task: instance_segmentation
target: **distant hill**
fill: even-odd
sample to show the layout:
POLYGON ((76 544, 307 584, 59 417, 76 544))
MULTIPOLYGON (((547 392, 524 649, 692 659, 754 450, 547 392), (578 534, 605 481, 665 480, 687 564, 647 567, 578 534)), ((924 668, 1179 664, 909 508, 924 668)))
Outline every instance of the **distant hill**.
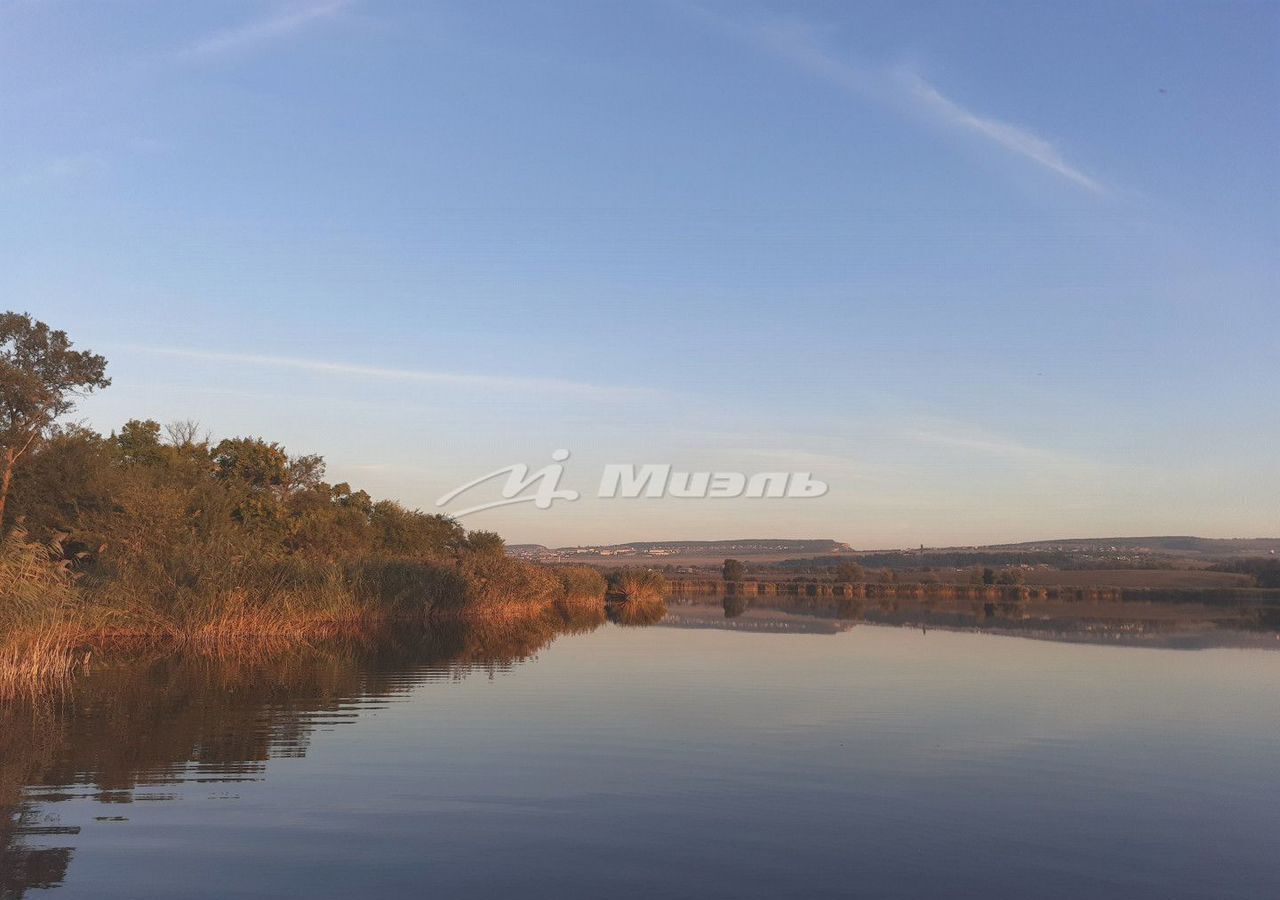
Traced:
POLYGON ((1234 559, 1275 558, 1280 554, 1280 538, 1240 539, 1210 539, 1191 536, 1146 536, 1066 539, 977 546, 860 551, 843 556, 828 555, 785 559, 774 563, 778 569, 805 572, 830 570, 846 560, 871 568, 917 569, 927 567, 1018 566, 1047 566, 1060 569, 1185 569, 1227 564, 1234 559))
POLYGON ((633 542, 608 546, 600 549, 612 549, 616 550, 630 548, 638 551, 661 550, 692 551, 735 551, 743 554, 788 551, 817 553, 830 552, 849 552, 853 549, 845 543, 827 539, 797 540, 767 539, 742 539, 728 540, 633 542))
POLYGON ((1280 552, 1280 538, 1211 539, 1192 536, 1148 536, 1144 537, 1113 537, 1065 539, 992 545, 980 549, 997 550, 1029 550, 1101 552, 1111 550, 1143 551, 1176 555, 1192 554, 1217 557, 1241 555, 1267 555, 1280 552))
POLYGON ((616 544, 552 548, 539 544, 508 545, 508 552, 518 557, 554 562, 573 561, 610 564, 628 564, 628 560, 661 561, 665 564, 708 565, 732 557, 754 562, 778 564, 783 569, 824 569, 850 558, 868 567, 915 568, 923 566, 952 566, 1042 564, 1063 568, 1164 568, 1172 566, 1199 566, 1240 557, 1280 556, 1280 538, 1215 539, 1186 536, 1123 537, 1075 538, 961 547, 910 548, 898 550, 855 550, 845 542, 828 539, 794 539, 760 538, 721 540, 641 541, 616 544))
POLYGON ((681 562, 719 560, 729 557, 775 560, 797 555, 814 556, 854 552, 848 544, 828 539, 791 539, 758 538, 752 539, 676 541, 642 541, 619 544, 550 548, 536 544, 508 545, 508 553, 526 558, 556 561, 568 560, 617 562, 631 558, 648 560, 660 559, 666 562, 681 562))

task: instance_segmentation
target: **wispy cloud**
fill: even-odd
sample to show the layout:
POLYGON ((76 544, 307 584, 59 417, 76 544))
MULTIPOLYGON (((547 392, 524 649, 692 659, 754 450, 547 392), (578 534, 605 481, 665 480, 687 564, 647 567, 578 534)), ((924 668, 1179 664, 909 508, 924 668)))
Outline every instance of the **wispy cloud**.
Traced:
POLYGON ((912 429, 904 432, 902 436, 916 443, 959 449, 995 457, 1022 459, 1038 459, 1055 455, 1048 451, 1033 447, 1005 438, 987 435, 979 436, 973 434, 946 432, 935 429, 912 429))
POLYGON ((87 152, 53 157, 17 173, 8 183, 22 187, 74 180, 101 171, 105 166, 105 162, 100 154, 87 152))
POLYGON ((748 26, 707 14, 720 29, 746 41, 772 56, 863 99, 887 104, 903 112, 921 115, 934 123, 979 137, 1009 154, 1030 162, 1091 192, 1101 194, 1107 192, 1101 182, 1066 160, 1053 143, 1025 127, 975 112, 945 94, 914 71, 864 65, 838 57, 824 48, 810 26, 794 23, 748 26))
POLYGON ((944 420, 931 419, 902 429, 898 433, 898 437, 917 444, 946 448, 1021 464, 1088 468, 1094 466, 1092 462, 1063 451, 1031 445, 1016 439, 944 420))
POLYGON ((1095 193, 1104 193, 1103 187, 1098 181, 1067 162, 1051 142, 1019 126, 977 114, 944 95, 939 90, 916 73, 906 72, 903 77, 912 95, 923 109, 943 123, 978 135, 987 139, 1011 153, 1025 158, 1095 193))
POLYGON ((527 393, 557 393, 604 399, 639 399, 658 396, 658 392, 647 388, 593 384, 563 379, 519 376, 507 376, 392 368, 303 358, 131 345, 124 349, 135 352, 231 365, 281 368, 339 376, 348 376, 406 383, 432 384, 451 387, 527 393))
POLYGON ((197 61, 210 59, 242 51, 286 36, 322 21, 334 18, 351 4, 351 0, 322 0, 317 2, 287 7, 273 15, 210 34, 180 49, 175 55, 179 59, 197 61))

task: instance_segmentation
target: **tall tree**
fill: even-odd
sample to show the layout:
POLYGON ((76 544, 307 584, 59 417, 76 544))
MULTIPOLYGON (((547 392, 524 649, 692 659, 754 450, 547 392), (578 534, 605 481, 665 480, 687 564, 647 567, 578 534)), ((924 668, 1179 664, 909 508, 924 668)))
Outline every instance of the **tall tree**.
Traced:
POLYGON ((0 530, 4 523, 5 509, 15 468, 57 418, 73 409, 76 399, 111 383, 105 376, 106 359, 90 352, 74 350, 65 332, 53 329, 24 313, 6 312, 0 315, 0 473, 0 530))
POLYGON ((722 568, 722 577, 725 582, 740 582, 744 580, 746 575, 746 567, 744 563, 736 559, 725 559, 722 568))

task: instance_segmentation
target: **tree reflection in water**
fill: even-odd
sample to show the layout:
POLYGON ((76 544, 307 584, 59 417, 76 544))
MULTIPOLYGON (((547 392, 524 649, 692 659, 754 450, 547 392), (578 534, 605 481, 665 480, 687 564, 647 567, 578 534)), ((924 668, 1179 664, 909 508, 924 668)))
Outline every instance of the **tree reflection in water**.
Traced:
POLYGON ((57 801, 82 799, 121 804, 173 796, 145 789, 194 780, 231 783, 261 779, 271 758, 304 756, 316 727, 357 718, 363 709, 404 694, 423 682, 503 672, 536 653, 562 634, 592 631, 606 621, 603 605, 583 603, 511 622, 455 621, 434 624, 429 628, 392 628, 366 637, 265 656, 244 655, 217 658, 192 654, 133 655, 102 660, 77 680, 68 696, 29 698, 0 705, 0 898, 22 897, 31 888, 55 887, 65 880, 78 828, 58 825, 57 801))
POLYGON ((1250 640, 1275 641, 1276 608, 1073 602, 955 600, 813 596, 712 597, 564 606, 548 613, 504 622, 454 620, 427 628, 400 626, 360 639, 300 648, 285 653, 215 657, 192 654, 134 655, 95 660, 93 670, 78 677, 69 694, 0 704, 0 897, 22 897, 29 889, 59 886, 72 865, 79 828, 60 822, 59 801, 80 799, 115 804, 170 798, 177 785, 192 781, 231 783, 261 780, 272 758, 305 756, 316 728, 353 720, 428 681, 459 681, 475 673, 494 675, 516 666, 564 634, 588 632, 604 624, 800 631, 829 634, 873 624, 979 631, 1041 639, 1193 647, 1220 644, 1232 633, 1250 640))

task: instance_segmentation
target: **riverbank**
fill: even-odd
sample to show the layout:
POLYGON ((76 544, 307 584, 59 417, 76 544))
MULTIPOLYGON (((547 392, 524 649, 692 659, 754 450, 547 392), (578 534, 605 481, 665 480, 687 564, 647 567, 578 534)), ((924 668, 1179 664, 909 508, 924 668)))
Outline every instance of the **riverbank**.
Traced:
POLYGON ((31 543, 11 537, 0 570, 0 595, 8 600, 0 610, 0 697, 47 691, 62 686, 104 652, 148 650, 187 651, 216 656, 268 653, 339 638, 354 638, 448 620, 500 623, 528 620, 554 613, 567 623, 604 618, 605 579, 595 570, 571 567, 550 568, 486 552, 462 552, 449 562, 382 560, 307 565, 294 561, 253 565, 252 575, 177 603, 158 603, 155 593, 128 595, 108 579, 77 576, 73 569, 41 559, 31 543))

